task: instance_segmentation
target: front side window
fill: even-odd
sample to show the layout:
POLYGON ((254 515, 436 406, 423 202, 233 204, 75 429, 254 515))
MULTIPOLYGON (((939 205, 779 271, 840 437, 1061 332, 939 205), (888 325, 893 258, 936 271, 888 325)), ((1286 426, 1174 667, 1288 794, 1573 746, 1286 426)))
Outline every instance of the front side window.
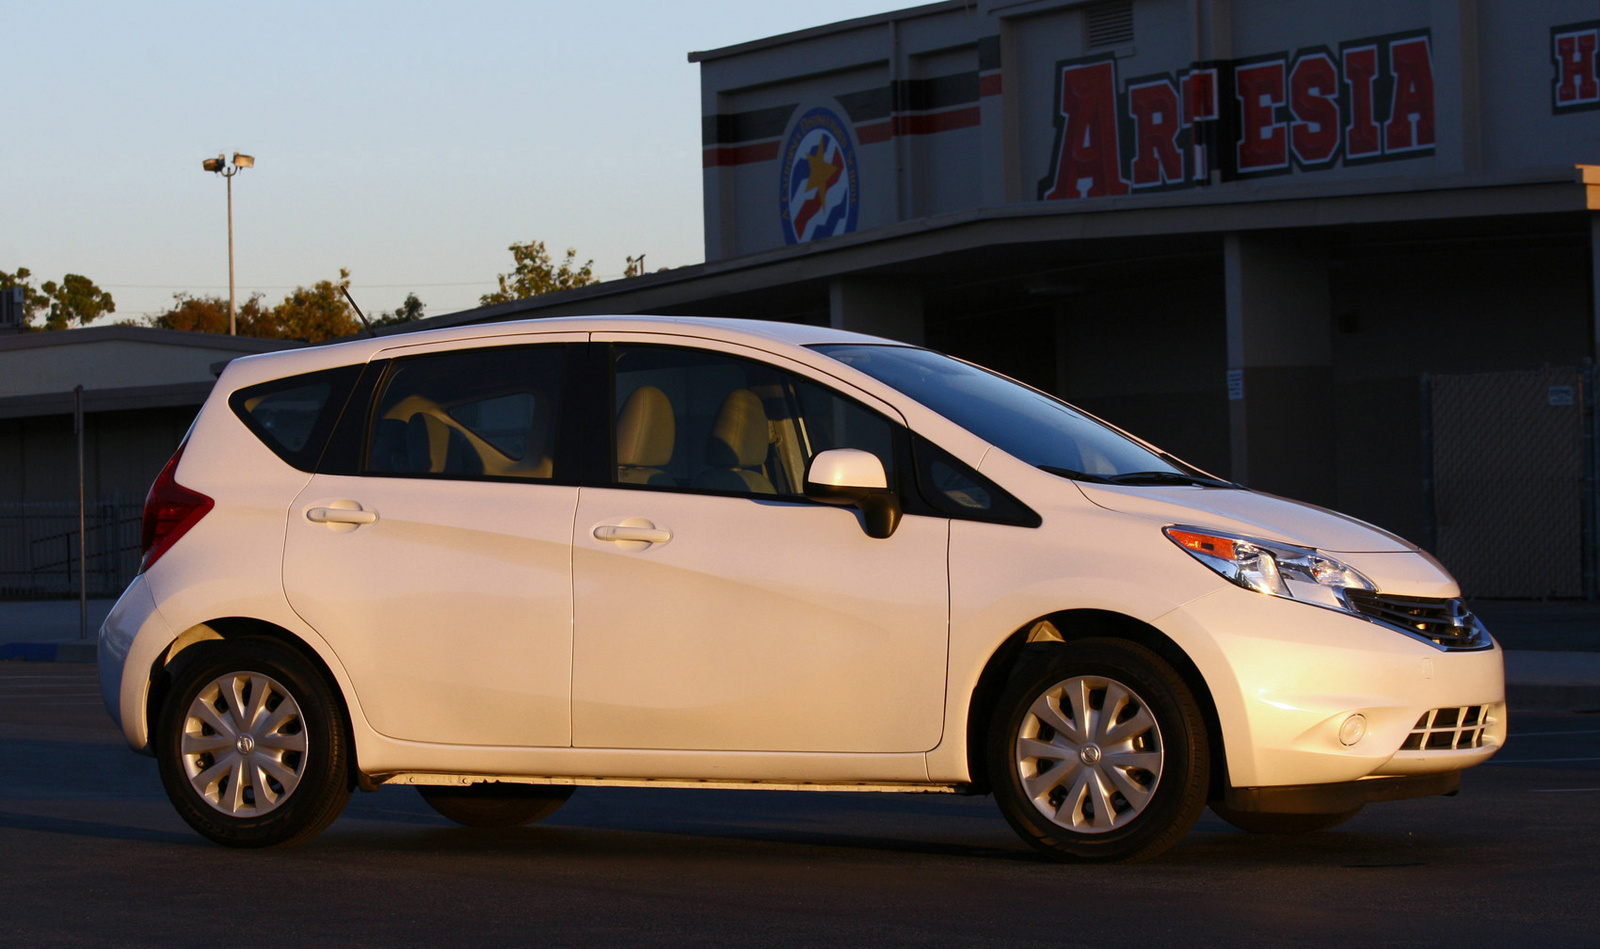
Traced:
POLYGON ((445 352, 395 360, 381 384, 366 443, 365 473, 377 474, 465 478, 541 480, 553 478, 565 355, 564 346, 541 346, 445 352))
POLYGON ((613 352, 615 421, 613 483, 626 485, 728 492, 758 496, 801 497, 806 466, 821 451, 846 447, 867 450, 878 456, 894 483, 894 427, 887 419, 815 382, 765 364, 711 352, 659 346, 619 346, 613 352))

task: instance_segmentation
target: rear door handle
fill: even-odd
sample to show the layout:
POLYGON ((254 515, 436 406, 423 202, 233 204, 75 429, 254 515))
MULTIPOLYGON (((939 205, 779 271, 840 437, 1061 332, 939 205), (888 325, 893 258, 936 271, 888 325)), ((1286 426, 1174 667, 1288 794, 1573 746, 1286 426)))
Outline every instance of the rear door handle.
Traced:
POLYGON ((306 518, 314 523, 335 524, 362 525, 374 523, 378 518, 376 512, 365 510, 354 510, 324 507, 313 507, 306 511, 306 518))
POLYGON ((604 541, 623 542, 665 543, 671 540, 673 535, 670 531, 658 528, 617 525, 601 525, 594 528, 593 535, 596 539, 604 541))

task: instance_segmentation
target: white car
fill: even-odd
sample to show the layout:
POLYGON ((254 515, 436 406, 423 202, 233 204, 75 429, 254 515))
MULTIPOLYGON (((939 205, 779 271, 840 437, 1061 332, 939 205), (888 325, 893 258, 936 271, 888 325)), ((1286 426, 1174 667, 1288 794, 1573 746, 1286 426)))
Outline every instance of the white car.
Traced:
POLYGON ((1183 838, 1206 806, 1245 830, 1291 832, 1334 826, 1370 802, 1456 792, 1461 771, 1491 757, 1506 737, 1502 655, 1438 563, 1409 543, 1354 519, 1219 480, 1040 391, 930 350, 832 329, 755 321, 634 317, 537 320, 419 332, 239 359, 229 365, 146 502, 143 569, 102 626, 99 643, 103 698, 132 748, 155 756, 174 806, 198 832, 225 845, 262 846, 307 839, 330 824, 354 790, 410 783, 443 815, 466 824, 511 826, 547 816, 581 785, 991 793, 1019 835, 1051 856, 1085 861, 1148 858, 1183 838))

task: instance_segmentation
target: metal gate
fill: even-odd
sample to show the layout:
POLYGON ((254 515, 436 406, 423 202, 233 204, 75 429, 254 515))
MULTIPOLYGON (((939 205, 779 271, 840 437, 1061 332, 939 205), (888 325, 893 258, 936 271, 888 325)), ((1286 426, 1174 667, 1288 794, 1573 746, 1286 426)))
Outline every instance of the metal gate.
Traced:
MULTIPOLYGON (((76 596, 79 592, 79 533, 77 502, 16 502, 0 504, 0 599, 26 599, 76 596)), ((89 501, 85 511, 85 576, 89 597, 118 597, 139 569, 142 502, 123 502, 118 496, 89 501)))
POLYGON ((1596 597, 1596 428, 1594 366, 1529 371, 1427 376, 1423 380, 1425 475, 1427 545, 1473 597, 1530 599, 1596 597))

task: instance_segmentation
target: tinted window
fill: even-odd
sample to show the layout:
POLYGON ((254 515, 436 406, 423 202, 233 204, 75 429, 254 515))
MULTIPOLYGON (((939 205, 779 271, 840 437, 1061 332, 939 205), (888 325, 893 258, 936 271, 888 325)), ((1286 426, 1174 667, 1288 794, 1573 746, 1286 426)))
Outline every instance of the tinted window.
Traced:
POLYGON ((864 449, 878 455, 894 484, 894 427, 887 419, 809 380, 765 364, 709 352, 666 347, 626 346, 614 350, 614 483, 792 497, 803 496, 803 476, 810 459, 823 450, 844 447, 864 449))
POLYGON ((253 433, 282 459, 300 470, 313 470, 335 419, 360 369, 358 365, 288 377, 239 390, 230 397, 230 406, 253 433))
POLYGON ((827 345, 814 348, 895 388, 994 445, 1029 464, 1083 474, 1095 479, 1141 472, 1183 473, 1189 471, 1066 403, 997 374, 932 351, 910 347, 878 345, 827 345))
POLYGON ((364 469, 367 473, 443 477, 538 479, 552 478, 565 358, 564 346, 545 346, 446 352, 395 360, 381 384, 368 435, 364 469))
POLYGON ((922 495, 935 510, 952 517, 1034 527, 1043 522, 1038 514, 987 478, 918 434, 912 436, 912 446, 915 457, 918 486, 922 495))

